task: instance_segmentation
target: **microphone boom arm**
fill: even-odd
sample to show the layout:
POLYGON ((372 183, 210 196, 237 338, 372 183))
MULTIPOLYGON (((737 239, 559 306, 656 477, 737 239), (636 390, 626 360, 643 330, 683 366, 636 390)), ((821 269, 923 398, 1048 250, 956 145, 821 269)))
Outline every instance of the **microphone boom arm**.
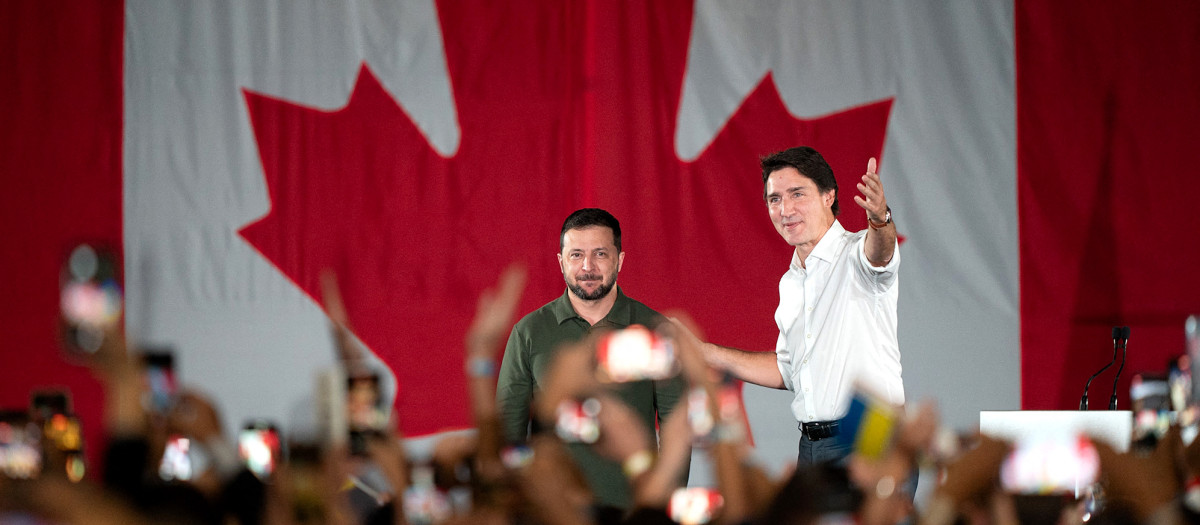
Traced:
POLYGON ((1088 393, 1091 382, 1115 362, 1118 348, 1120 343, 1123 328, 1114 326, 1112 330, 1112 335, 1114 344, 1113 349, 1113 356, 1111 361, 1089 378, 1085 385, 1085 389, 1080 402, 1080 410, 1088 410, 1088 393))
MULTIPOLYGON (((1127 346, 1130 335, 1130 327, 1123 325, 1121 337, 1122 362, 1118 370, 1114 381, 1112 393, 1110 399, 1109 410, 1116 410, 1118 397, 1117 394, 1117 385, 1121 373, 1125 365, 1127 358, 1127 346)), ((1114 360, 1115 362, 1115 353, 1114 360)))

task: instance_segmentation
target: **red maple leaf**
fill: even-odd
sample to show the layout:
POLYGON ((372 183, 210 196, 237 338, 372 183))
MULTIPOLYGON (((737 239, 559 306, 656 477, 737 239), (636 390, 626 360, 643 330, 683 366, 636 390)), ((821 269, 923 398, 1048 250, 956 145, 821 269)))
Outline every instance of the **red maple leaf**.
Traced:
POLYGON ((440 2, 438 8, 462 137, 458 151, 450 158, 440 157, 364 63, 346 107, 331 113, 247 91, 245 95, 271 199, 270 213, 241 230, 241 235, 318 303, 320 272, 329 267, 337 273, 356 335, 394 370, 401 388, 397 403, 403 431, 412 436, 470 425, 462 363, 462 338, 479 291, 490 285, 509 261, 526 260, 532 276, 521 307, 526 312, 564 293, 556 258, 560 222, 574 209, 589 205, 609 209, 622 221, 627 258, 619 283, 632 296, 657 309, 682 308, 690 312, 712 340, 749 348, 770 349, 776 334, 772 318, 777 299, 776 286, 792 250, 777 236, 767 217, 756 159, 763 154, 804 143, 820 150, 838 174, 844 225, 852 231, 866 227, 865 216, 850 198, 868 157, 881 155, 891 99, 811 120, 796 119, 788 113, 769 74, 747 98, 706 150, 693 163, 679 160, 673 145, 692 14, 690 1, 596 4, 546 1, 513 9, 501 3, 440 2))

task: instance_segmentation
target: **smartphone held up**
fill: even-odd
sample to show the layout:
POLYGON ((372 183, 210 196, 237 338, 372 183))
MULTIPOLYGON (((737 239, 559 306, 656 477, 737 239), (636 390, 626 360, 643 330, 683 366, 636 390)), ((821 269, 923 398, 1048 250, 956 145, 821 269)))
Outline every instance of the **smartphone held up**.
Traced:
POLYGON ((248 469, 259 478, 265 480, 269 478, 274 471, 280 460, 282 452, 282 443, 279 432, 275 424, 264 420, 253 420, 246 423, 241 430, 238 437, 238 447, 239 455, 248 469))
POLYGON ((673 492, 668 504, 668 514, 674 522, 684 525, 698 525, 708 523, 718 514, 724 504, 724 498, 716 489, 701 487, 680 487, 673 492))
POLYGON ((120 284, 120 267, 117 257, 111 251, 88 244, 80 244, 71 251, 62 269, 60 280, 61 295, 60 302, 65 347, 70 351, 85 354, 93 354, 101 348, 107 331, 119 322, 123 311, 123 296, 120 284))
POLYGON ((594 443, 600 438, 599 414, 602 409, 601 402, 595 398, 589 398, 584 400, 570 399, 563 400, 557 408, 555 430, 557 435, 567 443, 594 443))
POLYGON ((11 479, 35 479, 42 470, 41 430, 24 411, 10 410, 0 412, 0 473, 11 479))
POLYGON ((144 406, 153 413, 162 414, 167 413, 175 399, 177 388, 174 352, 166 347, 156 349, 148 349, 141 354, 141 359, 143 379, 146 387, 143 402, 144 406))
POLYGON ((675 374, 679 370, 675 355, 675 347, 672 339, 649 329, 644 326, 635 324, 623 329, 610 332, 604 335, 597 341, 596 350, 599 377, 602 382, 625 382, 641 380, 656 380, 665 379, 675 374))
POLYGON ((349 429, 349 450, 352 455, 361 456, 367 455, 368 440, 382 437, 389 421, 389 412, 385 406, 385 398, 382 391, 380 376, 376 373, 364 374, 350 375, 347 379, 347 387, 345 396, 347 421, 349 429))

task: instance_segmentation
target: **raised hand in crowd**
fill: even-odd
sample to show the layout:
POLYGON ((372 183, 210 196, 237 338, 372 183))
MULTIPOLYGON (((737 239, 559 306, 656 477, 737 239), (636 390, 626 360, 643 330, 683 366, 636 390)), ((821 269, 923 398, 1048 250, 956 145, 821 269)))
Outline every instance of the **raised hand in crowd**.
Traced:
POLYGON ((1099 441, 1094 443, 1100 458, 1102 478, 1106 488, 1105 495, 1109 505, 1129 510, 1141 523, 1149 522, 1157 515, 1171 517, 1179 510, 1174 504, 1183 487, 1186 457, 1178 428, 1173 425, 1148 455, 1135 452, 1119 453, 1106 443, 1099 441))
POLYGON ((969 516, 989 516, 996 502, 995 498, 999 493, 999 480, 1000 468, 1005 458, 1011 451, 1011 446, 1006 442, 980 435, 974 448, 965 452, 952 462, 945 468, 944 479, 935 490, 932 500, 921 521, 924 525, 944 525, 952 522, 960 515, 969 516))
POLYGON ((465 339, 466 355, 464 366, 466 371, 472 412, 478 434, 478 453, 475 466, 476 476, 482 476, 485 483, 498 482, 504 476, 500 453, 503 441, 495 395, 495 376, 497 356, 502 343, 512 326, 518 304, 523 293, 527 279, 527 271, 522 264, 512 264, 504 270, 496 287, 485 290, 478 300, 476 314, 467 330, 465 339))
POLYGON ((366 354, 354 338, 345 306, 338 283, 336 275, 331 271, 322 272, 320 283, 322 296, 322 301, 331 324, 331 331, 335 348, 339 359, 346 371, 347 375, 352 377, 365 374, 369 372, 366 361, 366 354))
MULTIPOLYGON (((880 457, 851 456, 846 469, 836 465, 805 467, 775 480, 753 462, 744 409, 707 360, 699 328, 679 312, 659 335, 673 339, 680 370, 703 407, 682 405, 660 421, 657 437, 597 374, 596 336, 557 351, 531 408, 541 432, 534 435, 526 448, 505 449, 500 428, 495 390, 496 359, 517 312, 527 277, 524 266, 512 265, 478 300, 475 317, 464 333, 464 369, 476 433, 443 436, 434 447, 429 467, 411 463, 395 421, 367 435, 365 457, 350 457, 346 449, 333 444, 294 444, 291 456, 263 483, 245 469, 225 435, 217 409, 200 391, 182 391, 166 411, 149 410, 140 362, 132 357, 117 325, 110 327, 99 350, 85 361, 105 385, 106 448, 103 485, 73 484, 56 475, 20 484, 0 479, 0 512, 13 508, 65 523, 210 523, 292 525, 299 524, 410 523, 405 502, 419 471, 430 472, 437 488, 470 486, 470 507, 439 522, 452 523, 585 525, 595 523, 668 523, 667 508, 688 467, 694 439, 702 439, 712 456, 716 486, 725 501, 713 523, 814 523, 841 512, 863 525, 883 525, 917 520, 923 524, 942 525, 958 521, 1007 524, 1019 521, 1017 499, 998 484, 1001 465, 1012 449, 1008 443, 978 435, 975 446, 950 461, 921 515, 914 514, 909 484, 916 461, 930 454, 940 423, 933 404, 915 405, 900 419, 890 446, 880 457), (632 488, 634 510, 618 517, 597 512, 597 499, 571 458, 574 452, 554 431, 561 407, 587 398, 601 407, 594 415, 598 433, 590 450, 621 464, 632 488), (156 476, 167 435, 187 436, 209 459, 192 480, 162 481, 156 476), (379 507, 365 510, 352 502, 347 487, 360 482, 357 476, 364 463, 376 466, 385 483, 383 489, 368 491, 379 507), (710 434, 695 437, 690 415, 714 422, 710 434)), ((1186 479, 1200 479, 1200 441, 1184 446, 1175 429, 1150 454, 1120 453, 1096 442, 1108 503, 1144 523, 1174 523, 1183 520, 1179 497, 1186 479)), ((324 275, 320 284, 339 360, 348 375, 368 372, 365 349, 355 341, 334 276, 324 275)), ((864 209, 871 213, 886 209, 872 162, 864 179, 864 209)))
POLYGON ((936 409, 932 402, 923 402, 900 421, 892 444, 880 458, 874 459, 858 455, 852 456, 848 466, 851 479, 863 493, 863 500, 859 512, 859 522, 865 525, 878 525, 899 523, 913 515, 912 494, 905 492, 911 489, 908 482, 921 455, 930 449, 939 425, 936 409))

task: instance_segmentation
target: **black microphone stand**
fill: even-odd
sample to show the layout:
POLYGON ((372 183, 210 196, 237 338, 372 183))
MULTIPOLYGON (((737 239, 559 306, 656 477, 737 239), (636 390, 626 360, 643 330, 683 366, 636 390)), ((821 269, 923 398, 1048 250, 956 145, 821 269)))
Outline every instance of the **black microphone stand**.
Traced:
POLYGON ((1085 389, 1080 402, 1080 410, 1088 410, 1088 391, 1090 387, 1090 383, 1099 375, 1113 364, 1115 361, 1118 348, 1121 337, 1122 331, 1121 327, 1113 327, 1112 331, 1112 335, 1114 343, 1112 360, 1102 368, 1091 376, 1085 385, 1085 389))
MULTIPOLYGON (((1114 382, 1113 389, 1109 405, 1109 410, 1117 410, 1117 382, 1119 381, 1119 377, 1124 368, 1127 356, 1127 346, 1130 335, 1130 326, 1123 326, 1121 329, 1121 336, 1122 362, 1117 372, 1114 382)), ((1115 360, 1115 353, 1114 355, 1114 362, 1115 360)))

